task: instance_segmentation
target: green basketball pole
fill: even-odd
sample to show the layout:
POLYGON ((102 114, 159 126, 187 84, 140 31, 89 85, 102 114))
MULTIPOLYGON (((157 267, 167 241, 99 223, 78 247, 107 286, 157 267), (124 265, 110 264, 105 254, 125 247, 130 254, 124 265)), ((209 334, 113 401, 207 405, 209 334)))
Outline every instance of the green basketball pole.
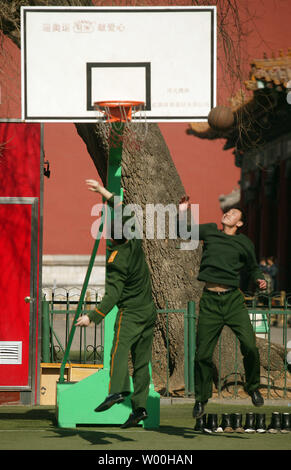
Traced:
MULTIPOLYGON (((116 306, 104 319, 105 325, 103 368, 94 374, 78 382, 69 382, 64 380, 64 372, 76 328, 75 324, 80 314, 93 267, 104 225, 104 217, 105 211, 103 210, 102 222, 95 242, 82 288, 77 309, 70 332, 67 346, 61 366, 59 380, 57 384, 57 396, 56 411, 58 426, 64 428, 74 428, 78 425, 120 425, 126 421, 131 411, 130 395, 123 403, 115 405, 108 410, 100 413, 94 413, 94 409, 107 397, 110 378, 110 355, 113 341, 115 318, 118 310, 116 306)), ((107 181, 107 189, 122 198, 121 180, 122 140, 115 146, 110 145, 109 150, 107 181)), ((151 382, 147 404, 148 418, 140 424, 145 428, 158 428, 160 420, 160 396, 155 390, 151 379, 151 382)), ((119 124, 118 131, 122 136, 123 126, 119 124)), ((132 379, 131 381, 131 391, 133 391, 132 379)))

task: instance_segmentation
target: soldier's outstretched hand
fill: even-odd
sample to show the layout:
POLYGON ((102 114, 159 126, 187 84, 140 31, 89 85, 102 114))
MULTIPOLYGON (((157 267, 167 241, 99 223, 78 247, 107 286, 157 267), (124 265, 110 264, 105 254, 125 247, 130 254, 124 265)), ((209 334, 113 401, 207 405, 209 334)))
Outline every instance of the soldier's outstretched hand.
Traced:
POLYGON ((88 184, 88 189, 92 191, 98 192, 100 193, 103 187, 98 181, 90 179, 88 179, 87 181, 86 179, 87 186, 88 184))

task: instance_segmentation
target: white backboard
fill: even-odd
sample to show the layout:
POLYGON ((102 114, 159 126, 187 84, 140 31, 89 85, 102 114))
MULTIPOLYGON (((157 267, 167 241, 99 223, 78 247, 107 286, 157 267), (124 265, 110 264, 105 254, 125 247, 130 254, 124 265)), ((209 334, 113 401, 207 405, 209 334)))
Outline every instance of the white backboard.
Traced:
POLYGON ((201 7, 21 7, 22 96, 22 120, 29 121, 96 122, 97 113, 93 105, 94 101, 113 100, 145 101, 147 120, 151 122, 183 122, 206 121, 209 112, 216 104, 216 7, 201 7))

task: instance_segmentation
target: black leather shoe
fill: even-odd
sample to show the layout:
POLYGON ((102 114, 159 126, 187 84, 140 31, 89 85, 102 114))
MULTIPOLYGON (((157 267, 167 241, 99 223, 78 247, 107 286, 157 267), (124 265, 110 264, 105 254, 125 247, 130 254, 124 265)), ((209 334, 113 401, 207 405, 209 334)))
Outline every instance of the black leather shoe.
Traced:
POLYGON ((266 421, 266 415, 264 414, 256 414, 256 432, 261 433, 265 433, 266 431, 266 424, 265 419, 266 421))
POLYGON ((269 433, 275 434, 281 431, 281 414, 278 412, 274 412, 272 413, 271 422, 267 429, 269 433))
POLYGON ((204 407, 207 402, 196 401, 194 406, 193 409, 193 417, 195 418, 199 418, 203 416, 204 414, 204 407))
POLYGON ((213 413, 212 414, 208 414, 207 419, 206 427, 202 430, 206 433, 209 434, 216 432, 217 432, 218 426, 218 415, 213 413))
POLYGON ((139 408, 137 409, 129 415, 129 417, 126 422, 121 425, 121 428, 127 428, 137 426, 137 425, 140 421, 144 420, 148 417, 146 409, 142 408, 139 408))
POLYGON ((229 433, 233 433, 233 430, 231 420, 231 415, 228 413, 223 413, 222 416, 221 422, 220 426, 224 432, 229 433))
POLYGON ((124 395, 121 393, 115 393, 117 394, 112 394, 107 396, 105 400, 97 407, 96 407, 94 411, 97 412, 101 412, 107 410, 113 406, 114 404, 121 403, 124 401, 124 395))
POLYGON ((196 422, 194 427, 194 431, 201 431, 201 433, 206 426, 206 419, 207 417, 205 413, 202 417, 196 419, 196 422))
POLYGON ((291 414, 289 413, 282 413, 282 423, 281 432, 283 433, 287 433, 291 432, 291 414))
POLYGON ((244 433, 244 429, 242 426, 242 414, 240 413, 232 413, 231 416, 232 428, 234 432, 239 433, 244 433))
POLYGON ((263 405, 264 404, 264 400, 259 390, 258 389, 254 391, 249 393, 249 394, 251 397, 251 398, 253 405, 258 407, 263 405))
POLYGON ((250 433, 254 433, 256 432, 255 425, 255 414, 251 412, 247 413, 246 412, 246 417, 245 424, 244 428, 245 432, 250 433))

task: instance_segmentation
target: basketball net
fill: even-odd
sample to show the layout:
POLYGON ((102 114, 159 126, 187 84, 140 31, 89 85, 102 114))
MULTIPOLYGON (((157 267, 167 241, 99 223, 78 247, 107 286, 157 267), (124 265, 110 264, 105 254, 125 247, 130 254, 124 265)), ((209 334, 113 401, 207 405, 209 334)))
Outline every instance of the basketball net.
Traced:
POLYGON ((147 123, 144 103, 135 101, 99 101, 94 103, 95 110, 99 112, 99 116, 97 118, 97 122, 101 130, 102 134, 112 147, 116 147, 123 146, 129 150, 136 151, 140 149, 144 142, 147 134, 147 123))

